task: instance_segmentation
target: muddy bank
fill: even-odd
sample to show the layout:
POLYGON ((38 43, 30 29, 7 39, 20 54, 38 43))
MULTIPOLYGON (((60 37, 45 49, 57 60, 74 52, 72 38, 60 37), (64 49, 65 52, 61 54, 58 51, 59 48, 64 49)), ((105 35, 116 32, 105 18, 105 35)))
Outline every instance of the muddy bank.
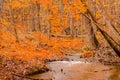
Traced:
POLYGON ((0 79, 3 80, 12 80, 10 79, 15 80, 16 80, 20 78, 20 77, 15 76, 13 73, 24 75, 28 75, 42 72, 48 70, 46 66, 45 65, 44 61, 41 59, 35 59, 28 61, 20 60, 8 57, 2 56, 0 56, 0 79))
POLYGON ((46 67, 46 62, 51 61, 61 60, 65 60, 66 59, 65 56, 61 55, 57 56, 59 57, 53 56, 53 57, 48 59, 46 58, 42 58, 38 57, 40 58, 37 57, 29 60, 24 60, 15 58, 14 56, 12 57, 8 57, 1 55, 0 56, 0 79, 3 80, 16 80, 22 78, 20 77, 15 75, 15 74, 25 76, 33 75, 41 73, 48 71, 48 67, 46 67))

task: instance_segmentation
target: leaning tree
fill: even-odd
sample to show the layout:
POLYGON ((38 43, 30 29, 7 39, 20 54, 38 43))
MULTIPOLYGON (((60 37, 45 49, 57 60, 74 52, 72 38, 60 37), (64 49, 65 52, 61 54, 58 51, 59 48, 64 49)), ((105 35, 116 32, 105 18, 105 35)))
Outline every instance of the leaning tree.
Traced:
MULTIPOLYGON (((107 13, 106 13, 106 11, 104 10, 103 5, 98 5, 95 0, 91 0, 92 3, 96 9, 101 13, 101 15, 102 15, 105 21, 106 26, 109 27, 112 32, 113 33, 116 35, 113 36, 108 33, 108 31, 104 29, 102 29, 102 27, 103 25, 102 25, 98 23, 94 13, 92 12, 91 8, 87 6, 87 4, 85 3, 85 0, 81 0, 81 1, 84 5, 87 6, 87 10, 86 13, 82 14, 82 16, 84 16, 86 20, 85 21, 86 21, 86 26, 89 26, 87 28, 89 28, 90 30, 89 30, 89 33, 93 33, 93 30, 94 29, 93 26, 90 25, 90 24, 94 24, 96 28, 99 30, 99 31, 105 39, 110 46, 120 58, 120 44, 119 43, 120 43, 120 35, 116 28, 116 29, 114 24, 112 24, 111 20, 112 21, 110 17, 108 17, 107 13), (103 10, 101 10, 102 8, 103 10)), ((95 36, 95 34, 93 35, 93 34, 90 34, 90 36, 89 36, 90 38, 89 39, 91 41, 91 43, 93 43, 92 41, 94 40, 94 43, 97 45, 97 41, 96 38, 94 37, 95 36), (90 37, 91 35, 93 35, 92 37, 90 37)), ((100 0, 96 0, 99 1, 100 4, 100 0)), ((102 3, 101 4, 102 4, 102 3)))

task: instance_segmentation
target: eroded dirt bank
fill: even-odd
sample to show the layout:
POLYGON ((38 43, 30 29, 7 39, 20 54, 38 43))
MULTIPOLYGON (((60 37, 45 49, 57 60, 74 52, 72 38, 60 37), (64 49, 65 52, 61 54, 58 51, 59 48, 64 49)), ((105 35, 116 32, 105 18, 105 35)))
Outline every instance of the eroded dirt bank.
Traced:
POLYGON ((15 76, 13 73, 21 74, 22 75, 26 75, 31 74, 37 71, 42 71, 40 70, 44 68, 45 71, 47 68, 45 68, 45 64, 44 64, 43 60, 39 59, 35 59, 30 61, 18 60, 16 59, 3 56, 0 56, 0 79, 3 80, 11 80, 9 79, 15 80, 19 78, 20 77, 15 76))
POLYGON ((16 74, 26 76, 26 75, 30 75, 38 73, 41 73, 47 71, 48 69, 45 64, 46 61, 59 60, 57 59, 62 60, 62 58, 61 57, 56 59, 56 58, 51 59, 47 60, 48 59, 37 58, 26 61, 27 60, 22 60, 16 59, 13 57, 9 57, 1 56, 0 54, 0 79, 3 80, 16 80, 22 78, 15 75, 16 74))

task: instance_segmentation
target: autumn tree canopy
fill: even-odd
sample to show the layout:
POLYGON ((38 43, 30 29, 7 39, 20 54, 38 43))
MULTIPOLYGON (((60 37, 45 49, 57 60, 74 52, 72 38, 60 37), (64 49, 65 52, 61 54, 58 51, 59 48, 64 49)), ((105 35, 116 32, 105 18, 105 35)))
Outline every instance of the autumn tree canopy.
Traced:
MULTIPOLYGON (((52 37, 61 38, 83 39, 83 41, 88 42, 91 49, 98 49, 101 45, 106 40, 116 53, 119 53, 120 43, 119 45, 120 40, 120 36, 119 19, 120 15, 119 12, 120 6, 119 8, 120 2, 119 0, 112 1, 114 0, 111 0, 84 0, 0 0, 0 23, 1 21, 0 28, 1 38, 9 43, 10 42, 17 42, 19 43, 25 41, 34 41, 34 37, 36 41, 37 41, 35 45, 38 47, 42 44, 42 42, 46 41, 45 45, 52 37), (9 36, 13 36, 10 40, 9 36), (102 41, 100 40, 105 39, 102 41)), ((5 43, 2 41, 1 39, 1 43, 5 43)))

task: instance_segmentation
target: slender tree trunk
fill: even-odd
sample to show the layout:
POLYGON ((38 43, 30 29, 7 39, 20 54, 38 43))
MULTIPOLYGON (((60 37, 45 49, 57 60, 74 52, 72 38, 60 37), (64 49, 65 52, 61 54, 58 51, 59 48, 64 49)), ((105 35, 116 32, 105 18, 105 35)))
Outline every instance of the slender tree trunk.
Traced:
POLYGON ((1 16, 3 4, 3 0, 0 0, 0 23, 1 21, 1 16))
POLYGON ((50 39, 50 23, 51 22, 47 21, 47 38, 50 39))
MULTIPOLYGON (((14 33, 16 38, 16 42, 19 42, 18 34, 16 28, 14 24, 14 20, 12 7, 10 6, 9 8, 11 20, 11 24, 14 28, 14 33)), ((9 3, 11 3, 10 0, 9 1, 9 3)))
POLYGON ((78 37, 79 33, 79 28, 80 28, 79 24, 79 20, 77 18, 76 23, 76 29, 75 27, 76 31, 75 29, 76 33, 75 31, 75 37, 78 37))
POLYGON ((69 12, 69 16, 70 26, 70 34, 73 38, 74 37, 74 33, 73 22, 72 14, 70 13, 69 12))
POLYGON ((34 7, 35 7, 31 0, 30 1, 31 7, 30 5, 31 10, 30 15, 31 13, 31 23, 32 31, 36 31, 36 29, 35 26, 36 28, 35 23, 35 18, 34 11, 35 13, 34 7))
MULTIPOLYGON (((88 18, 87 17, 90 17, 88 14, 90 13, 86 12, 86 14, 85 14, 86 16, 83 16, 84 19, 85 19, 85 22, 84 23, 85 23, 86 31, 87 31, 88 42, 89 42, 89 44, 91 46, 92 49, 96 49, 98 47, 99 43, 97 39, 94 32, 94 29, 93 28, 91 20, 88 18), (86 17, 86 16, 88 16, 86 17)), ((83 2, 84 3, 85 0, 81 0, 81 2, 83 2)))
MULTIPOLYGON (((62 25, 64 23, 63 18, 63 13, 64 7, 63 0, 60 0, 59 10, 60 18, 61 19, 60 22, 62 25)), ((61 25, 62 29, 64 29, 63 25, 62 27, 61 25)))
POLYGON ((97 48, 99 43, 98 42, 93 29, 91 20, 90 20, 86 17, 84 16, 85 21, 84 19, 85 22, 85 26, 86 28, 88 41, 92 49, 96 49, 97 48))
MULTIPOLYGON (((70 32, 71 37, 75 37, 75 32, 73 24, 73 17, 72 13, 69 12, 68 14, 69 16, 69 20, 70 32)), ((68 0, 69 3, 72 1, 73 3, 74 0, 68 0)), ((72 9, 70 7, 67 8, 72 9)), ((70 5, 71 4, 69 4, 69 5, 70 5)))
POLYGON ((101 6, 98 6, 95 2, 94 0, 93 2, 94 4, 97 9, 99 10, 103 17, 106 23, 106 24, 110 29, 114 36, 111 37, 115 37, 114 38, 119 44, 120 40, 120 35, 113 24, 112 23, 111 19, 109 18, 106 12, 103 7, 102 3, 101 2, 101 6), (101 10, 102 8, 103 10, 104 11, 101 10))
POLYGON ((40 9, 40 5, 36 0, 35 9, 36 10, 35 13, 36 11, 35 16, 35 21, 34 19, 35 25, 35 31, 40 31, 40 14, 39 16, 40 9))
POLYGON ((36 3, 37 9, 37 20, 38 24, 37 22, 38 30, 39 32, 41 29, 40 21, 41 23, 40 18, 40 4, 38 3, 36 3))
MULTIPOLYGON (((51 21, 47 20, 47 35, 48 39, 50 39, 50 35, 51 27, 50 22, 51 21)), ((48 11, 47 15, 49 15, 50 12, 48 11)))

